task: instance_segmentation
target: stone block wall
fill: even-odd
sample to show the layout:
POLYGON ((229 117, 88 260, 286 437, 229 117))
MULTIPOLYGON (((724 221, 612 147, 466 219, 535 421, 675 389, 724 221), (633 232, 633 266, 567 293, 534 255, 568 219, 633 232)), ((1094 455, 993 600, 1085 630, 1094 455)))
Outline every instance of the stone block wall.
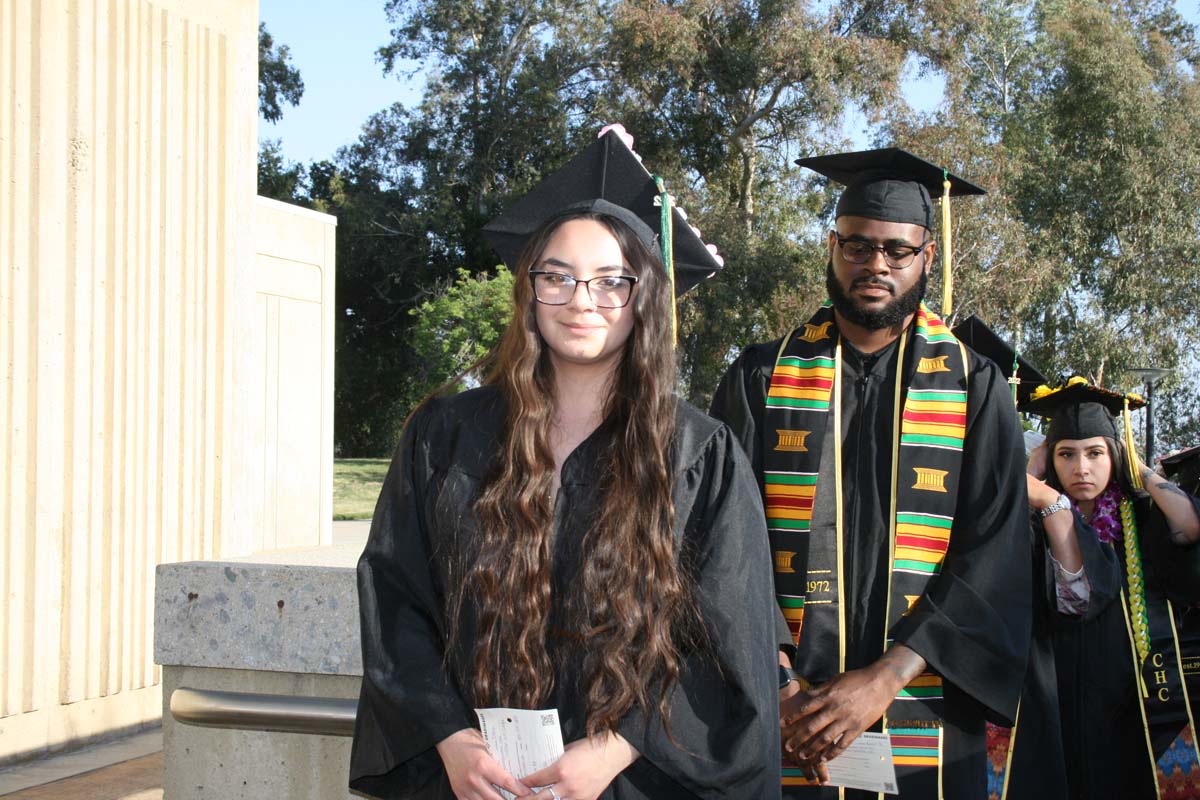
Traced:
POLYGON ((0 624, 0 764, 157 721, 161 708, 160 673, 152 654, 153 578, 157 563, 249 552, 258 545, 254 524, 262 498, 247 492, 258 446, 253 415, 262 382, 255 382, 253 237, 257 109, 257 0, 0 0, 0 624))

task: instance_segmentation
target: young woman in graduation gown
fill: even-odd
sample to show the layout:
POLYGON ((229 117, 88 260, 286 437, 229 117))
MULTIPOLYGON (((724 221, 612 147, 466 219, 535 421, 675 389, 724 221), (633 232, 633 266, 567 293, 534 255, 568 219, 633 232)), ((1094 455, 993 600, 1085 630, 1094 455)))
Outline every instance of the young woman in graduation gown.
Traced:
POLYGON ((1039 392, 1023 409, 1051 417, 1047 440, 1031 455, 1028 491, 1036 535, 1043 543, 1045 592, 1035 629, 1045 628, 1052 653, 1034 651, 1017 729, 1010 798, 1065 796, 1077 800, 1195 797, 1187 786, 1200 791, 1200 773, 1182 774, 1176 769, 1156 770, 1156 762, 1174 744, 1193 749, 1183 763, 1196 764, 1194 736, 1179 738, 1192 725, 1191 708, 1181 670, 1172 603, 1193 602, 1200 587, 1200 503, 1132 459, 1113 412, 1124 404, 1124 396, 1092 387, 1079 379, 1060 389, 1039 392), (1065 760, 1066 796, 1043 780, 1057 777, 1057 769, 1038 770, 1037 761, 1054 766, 1065 760), (1052 737, 1057 728, 1062 751, 1052 737), (1059 715, 1052 714, 1055 692, 1059 715), (1171 795, 1183 786, 1185 794, 1171 795))
POLYGON ((777 672, 770 556, 758 489, 744 456, 726 428, 675 397, 671 280, 628 212, 600 200, 550 217, 527 242, 514 274, 514 319, 503 336, 484 387, 427 401, 409 420, 385 482, 358 572, 365 668, 351 763, 351 788, 383 798, 500 798, 497 787, 538 800, 779 797, 777 672), (485 749, 473 711, 474 707, 557 708, 567 751, 555 764, 533 775, 509 775, 485 749))

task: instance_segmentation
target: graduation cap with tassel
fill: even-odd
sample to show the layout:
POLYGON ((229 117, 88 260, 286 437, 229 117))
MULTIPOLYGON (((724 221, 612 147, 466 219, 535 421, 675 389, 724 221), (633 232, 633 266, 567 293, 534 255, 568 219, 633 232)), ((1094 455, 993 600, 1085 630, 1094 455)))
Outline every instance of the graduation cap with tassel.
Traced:
POLYGON ((1014 405, 1027 401, 1037 386, 1045 384, 1048 380, 1038 369, 1020 355, 1014 346, 1005 340, 982 321, 978 316, 973 314, 952 329, 953 334, 976 353, 995 362, 1007 377, 1012 390, 1014 405))
POLYGON ((1185 490, 1196 496, 1200 496, 1200 446, 1196 446, 1167 455, 1160 460, 1165 475, 1173 480, 1185 490))
MULTIPOLYGON (((506 264, 514 268, 531 235, 543 225, 558 216, 583 211, 592 211, 612 216, 627 224, 650 251, 660 253, 676 299, 714 274, 725 265, 715 245, 703 243, 699 229, 688 224, 686 213, 674 203, 674 199, 666 190, 662 178, 651 174, 632 150, 633 137, 620 125, 609 125, 602 129, 596 141, 572 158, 560 169, 543 180, 483 228, 484 235, 506 264)), ((677 338, 677 310, 672 303, 672 332, 677 338)))
POLYGON ((798 159, 796 163, 846 186, 836 206, 835 217, 858 216, 892 222, 916 224, 932 231, 934 216, 932 196, 941 196, 943 287, 941 317, 948 319, 953 312, 951 196, 986 195, 986 190, 900 148, 894 147, 798 159))

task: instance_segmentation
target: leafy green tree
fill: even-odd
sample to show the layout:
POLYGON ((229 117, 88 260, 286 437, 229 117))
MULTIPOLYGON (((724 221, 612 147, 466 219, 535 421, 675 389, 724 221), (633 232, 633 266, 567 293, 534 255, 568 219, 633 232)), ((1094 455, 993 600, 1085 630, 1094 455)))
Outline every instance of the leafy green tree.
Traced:
POLYGON ((283 112, 281 102, 295 106, 299 104, 304 92, 304 85, 299 71, 290 62, 289 48, 282 44, 276 46, 264 23, 259 23, 259 114, 270 123, 278 122, 282 117, 283 112))
POLYGON ((388 0, 385 9, 393 25, 392 40, 378 51, 386 72, 398 71, 403 60, 418 61, 429 77, 421 105, 405 118, 399 156, 421 174, 422 206, 439 221, 440 247, 447 262, 486 265, 495 258, 479 234, 483 224, 501 208, 563 162, 574 151, 573 121, 587 117, 595 103, 596 74, 604 26, 599 6, 590 0, 388 0))
MULTIPOLYGON (((293 106, 298 105, 303 94, 304 86, 298 70, 291 64, 288 46, 280 44, 277 48, 264 23, 259 23, 259 114, 273 125, 282 118, 281 100, 293 106)), ((286 202, 302 202, 304 197, 304 168, 300 163, 287 161, 283 153, 280 139, 260 140, 257 168, 258 194, 286 202)))
POLYGON ((824 5, 781 1, 693 0, 678 3, 626 0, 614 6, 605 112, 611 119, 621 119, 638 137, 637 148, 663 176, 706 234, 726 255, 726 268, 681 304, 681 377, 685 394, 695 403, 705 405, 720 376, 740 346, 781 334, 811 313, 824 296, 823 224, 829 200, 823 186, 802 176, 792 162, 796 156, 842 146, 840 122, 848 109, 864 108, 872 117, 902 104, 897 86, 910 32, 906 23, 906 5, 848 1, 824 5))
POLYGON ((258 195, 292 203, 302 203, 306 200, 305 169, 301 163, 288 161, 282 151, 280 140, 267 139, 260 142, 257 169, 258 195))
POLYGON ((417 366, 409 340, 412 321, 409 311, 437 292, 452 271, 437 256, 438 221, 421 208, 416 174, 392 155, 396 119, 403 109, 394 108, 371 117, 355 145, 341 149, 333 161, 314 164, 309 167, 312 206, 337 217, 337 289, 335 405, 335 438, 343 454, 358 456, 386 455, 394 448, 400 424, 410 409, 409 379, 417 366))
POLYGON ((594 102, 595 51, 604 29, 596 7, 585 2, 496 2, 492 0, 391 0, 384 6, 392 26, 390 41, 377 52, 386 72, 399 73, 407 62, 417 62, 427 78, 422 102, 413 110, 396 105, 369 118, 356 144, 340 151, 330 166, 310 173, 315 204, 338 216, 338 380, 335 393, 337 439, 344 452, 364 455, 390 452, 399 424, 428 384, 410 385, 413 375, 429 375, 429 385, 448 380, 453 374, 433 376, 412 345, 417 319, 410 312, 446 290, 464 264, 472 271, 490 270, 497 260, 480 235, 483 224, 511 200, 564 162, 575 148, 573 119, 584 117, 594 102))
POLYGON ((1137 388, 1127 369, 1147 363, 1173 368, 1174 376, 1165 385, 1159 429, 1168 444, 1197 427, 1185 395, 1194 399, 1200 279, 1189 266, 1200 256, 1200 198, 1194 188, 1200 162, 1200 89, 1196 82, 1197 46, 1194 28, 1183 21, 1169 2, 1132 3, 1079 0, 945 2, 932 3, 936 46, 923 51, 928 64, 946 75, 946 104, 930 118, 906 118, 891 126, 889 134, 994 189, 987 200, 956 204, 956 295, 961 312, 976 311, 1021 343, 1023 350, 1051 375, 1081 374, 1111 386, 1137 388))
MULTIPOLYGON (((418 106, 387 108, 368 120, 357 143, 298 174, 280 158, 266 162, 275 187, 339 217, 337 436, 344 452, 365 455, 390 451, 403 416, 427 389, 453 377, 480 349, 509 313, 499 302, 505 271, 489 279, 495 258, 479 234, 484 222, 569 158, 605 122, 622 120, 637 138, 637 148, 727 259, 725 270, 680 303, 681 390, 702 405, 739 345, 779 335, 805 317, 824 295, 825 235, 835 191, 791 165, 796 156, 843 147, 845 111, 860 108, 878 127, 877 144, 901 144, 991 189, 987 198, 955 202, 955 318, 977 311, 1051 374, 1084 373, 1107 384, 1134 386, 1125 370, 1146 361, 1175 368, 1161 392, 1160 449, 1197 431, 1194 383, 1200 277, 1190 274, 1200 229, 1200 115, 1195 32, 1166 0, 968 0, 789 2, 782 0, 387 0, 390 40, 377 52, 387 73, 420 68, 428 83, 418 106), (932 114, 911 112, 897 85, 906 62, 945 77, 946 103, 932 114)), ((929 295, 940 298, 939 277, 929 295)))
MULTIPOLYGON (((1021 204, 1035 242, 1058 258, 1071 280, 1064 292, 1037 305, 1043 357, 1068 371, 1104 378, 1113 385, 1134 388, 1137 384, 1125 370, 1150 362, 1186 374, 1200 343, 1200 330, 1177 321, 1196 320, 1200 307, 1200 278, 1191 267, 1200 257, 1200 197, 1193 188, 1200 169, 1200 87, 1195 78, 1197 62, 1195 32, 1166 3, 1130 4, 1078 0, 1047 6, 1042 18, 1052 70, 1047 70, 1046 103, 1030 118, 1029 127, 1057 146, 1032 150, 1031 168, 1022 179, 1021 204)), ((1173 420, 1160 428, 1169 442, 1179 421, 1173 420)))
POLYGON ((466 269, 457 270, 454 282, 410 312, 416 319, 412 332, 411 345, 420 365, 420 371, 412 377, 411 396, 420 398, 455 377, 462 376, 460 388, 477 383, 482 375, 463 375, 467 370, 486 356, 497 344, 512 315, 512 275, 504 265, 499 265, 494 275, 483 273, 472 274, 466 269))
POLYGON ((718 208, 733 205, 747 233, 755 230, 760 184, 784 180, 799 141, 821 149, 847 109, 859 104, 873 112, 894 103, 905 50, 898 42, 906 37, 903 4, 840 2, 823 11, 790 0, 694 0, 668 4, 653 0, 625 0, 614 8, 611 54, 615 69, 609 94, 623 99, 617 107, 630 129, 647 133, 646 151, 660 170, 699 173, 718 208))

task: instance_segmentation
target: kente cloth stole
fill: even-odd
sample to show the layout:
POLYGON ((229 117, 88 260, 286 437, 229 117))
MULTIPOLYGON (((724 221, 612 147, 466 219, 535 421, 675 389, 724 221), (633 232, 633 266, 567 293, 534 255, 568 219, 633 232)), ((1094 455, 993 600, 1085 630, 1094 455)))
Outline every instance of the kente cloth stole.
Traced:
MULTIPOLYGON (((804 327, 796 329, 781 345, 768 390, 762 435, 765 506, 774 559, 777 599, 798 645, 796 672, 815 684, 845 670, 845 607, 847 587, 843 587, 845 537, 854 533, 843 529, 841 413, 841 340, 830 303, 824 304, 804 327), (833 513, 812 514, 819 490, 833 493, 833 501, 819 504, 833 513), (827 473, 819 475, 825 446, 833 447, 833 459, 825 458, 827 473), (826 442, 828 430, 838 432, 826 442)), ((894 389, 896 415, 891 430, 876 434, 892 443, 892 477, 887 631, 879 653, 891 645, 891 631, 940 572, 949 543, 958 489, 967 416, 967 352, 943 322, 922 305, 911 328, 901 336, 894 389)), ((900 791, 905 798, 941 798, 943 690, 940 676, 926 672, 910 682, 892 703, 882 722, 891 739, 900 791)), ((785 763, 782 781, 786 787, 808 784, 800 771, 785 763)))
MULTIPOLYGON (((1129 645, 1128 651, 1139 681, 1141 716, 1146 735, 1147 756, 1151 762, 1156 784, 1156 796, 1166 799, 1177 794, 1172 790, 1180 784, 1200 783, 1200 754, 1197 750, 1196 732, 1175 622, 1175 611, 1169 598, 1157 587, 1143 584, 1149 635, 1149 647, 1145 661, 1140 663, 1133 637, 1134 631, 1130 616, 1129 587, 1124 560, 1120 559, 1122 566, 1122 603, 1129 645), (1190 745, 1187 759, 1179 758, 1179 748, 1172 746, 1182 735, 1190 745)), ((1146 535, 1144 526, 1139 525, 1138 537, 1146 535)), ((1139 513, 1139 524, 1148 516, 1139 513)))

